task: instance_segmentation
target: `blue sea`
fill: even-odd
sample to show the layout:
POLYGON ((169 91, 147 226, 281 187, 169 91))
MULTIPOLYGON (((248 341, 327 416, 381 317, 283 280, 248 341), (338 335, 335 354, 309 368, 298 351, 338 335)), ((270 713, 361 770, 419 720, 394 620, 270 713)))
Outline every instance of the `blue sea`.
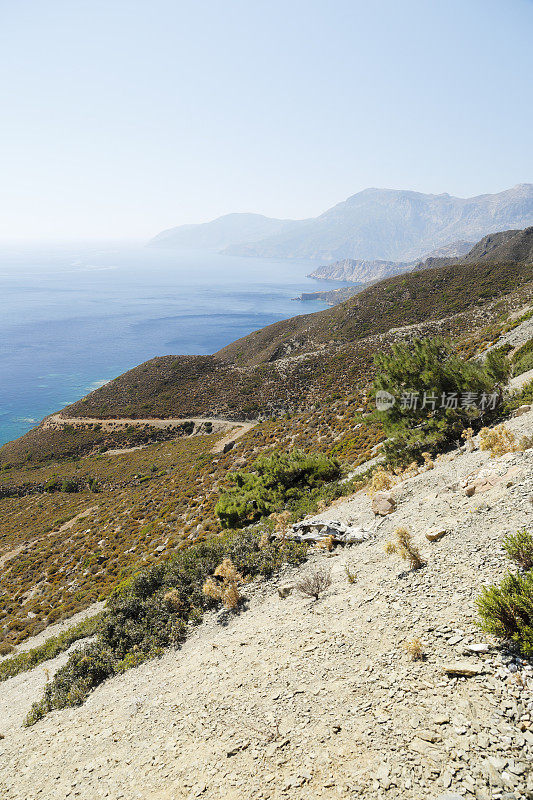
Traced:
POLYGON ((300 302, 291 300, 303 291, 314 291, 337 287, 341 284, 309 279, 305 275, 318 265, 313 262, 240 258, 202 252, 178 252, 122 243, 89 244, 0 248, 0 287, 3 305, 0 320, 0 444, 22 435, 48 414, 76 400, 121 373, 154 356, 169 354, 209 354, 242 336, 281 319, 326 308, 322 302, 300 302))

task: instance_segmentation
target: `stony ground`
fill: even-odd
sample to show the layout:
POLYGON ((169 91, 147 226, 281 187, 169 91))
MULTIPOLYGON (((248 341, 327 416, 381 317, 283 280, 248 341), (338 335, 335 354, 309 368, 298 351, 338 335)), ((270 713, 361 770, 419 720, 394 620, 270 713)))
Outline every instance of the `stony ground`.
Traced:
MULTIPOLYGON (((504 535, 525 526, 532 529, 533 451, 489 459, 488 453, 458 451, 437 462, 435 468, 393 488, 398 509, 375 528, 373 537, 362 544, 313 556, 308 565, 247 589, 247 604, 238 615, 210 614, 181 648, 99 687, 82 707, 53 713, 30 729, 20 728, 20 720, 41 689, 32 672, 1 685, 0 797, 10 800, 51 799, 174 800, 199 797, 228 800, 344 798, 507 800, 533 797, 533 781, 529 771, 533 753, 533 667, 499 650, 476 626, 475 600, 481 585, 500 579, 508 565, 499 545, 504 535), (384 545, 398 525, 408 526, 428 565, 410 573, 395 556, 384 553, 384 545), (331 571, 332 585, 315 603, 294 589, 283 600, 276 589, 292 585, 316 564, 331 571), (412 662, 403 645, 418 636, 427 658, 412 662), (467 662, 472 677, 452 677, 443 670, 455 661, 467 662), (447 534, 437 542, 427 542, 424 533, 432 526, 446 527, 447 534), (463 483, 477 479, 478 491, 468 498, 463 483), (345 568, 357 576, 350 583, 345 568)), ((326 510, 320 517, 364 525, 375 522, 369 497, 361 493, 326 510)), ((508 423, 519 433, 533 433, 532 412, 508 423)))

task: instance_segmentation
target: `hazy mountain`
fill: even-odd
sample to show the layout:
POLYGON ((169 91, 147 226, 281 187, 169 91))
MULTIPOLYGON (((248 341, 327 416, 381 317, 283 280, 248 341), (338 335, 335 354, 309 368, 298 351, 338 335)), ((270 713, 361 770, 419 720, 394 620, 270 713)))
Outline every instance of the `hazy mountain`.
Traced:
MULTIPOLYGON (((279 220, 256 214, 230 214, 204 224, 179 226, 163 232, 150 241, 153 246, 223 250, 229 254, 333 261, 344 260, 408 262, 421 259, 426 252, 453 246, 460 240, 475 241, 488 234, 510 228, 518 229, 533 225, 533 184, 519 184, 511 189, 495 194, 488 194, 466 199, 444 194, 434 195, 402 190, 367 189, 352 196, 316 218, 303 220, 279 220)), ((451 254, 444 250, 435 257, 447 257, 451 254)))
POLYGON ((419 258, 425 252, 462 239, 475 241, 490 233, 510 228, 523 228, 533 224, 533 184, 520 184, 511 189, 492 195, 488 194, 466 199, 454 197, 447 194, 431 195, 399 190, 368 189, 356 194, 314 219, 302 222, 296 227, 257 242, 230 246, 226 251, 235 254, 271 257, 320 259, 325 261, 349 258, 369 260, 409 261, 419 258))
POLYGON ((233 213, 218 218, 208 223, 184 225, 163 231, 150 241, 148 245, 169 248, 182 248, 220 250, 232 245, 250 242, 257 242, 267 237, 291 230, 296 230, 304 221, 281 220, 266 217, 262 215, 250 213, 233 213))

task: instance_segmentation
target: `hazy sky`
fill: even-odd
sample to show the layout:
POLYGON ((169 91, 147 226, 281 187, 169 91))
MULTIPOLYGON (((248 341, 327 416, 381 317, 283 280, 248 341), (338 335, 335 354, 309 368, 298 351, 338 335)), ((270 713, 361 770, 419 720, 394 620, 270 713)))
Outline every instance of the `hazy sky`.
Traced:
POLYGON ((464 196, 501 190, 519 182, 533 182, 533 4, 528 0, 153 0, 0 0, 0 239, 148 237, 171 225, 205 220, 232 211, 253 211, 286 218, 312 216, 367 186, 405 188, 464 196))

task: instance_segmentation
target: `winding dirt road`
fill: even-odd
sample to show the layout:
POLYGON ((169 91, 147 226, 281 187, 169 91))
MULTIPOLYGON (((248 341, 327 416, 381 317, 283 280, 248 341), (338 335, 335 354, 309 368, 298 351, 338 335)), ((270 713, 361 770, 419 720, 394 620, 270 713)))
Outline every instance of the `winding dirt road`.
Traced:
POLYGON ((64 417, 59 413, 50 416, 43 423, 43 428, 57 429, 70 425, 77 427, 85 427, 99 424, 103 430, 112 431, 128 427, 143 427, 148 426, 159 429, 165 429, 180 426, 187 422, 192 422, 195 426, 195 433, 199 433, 202 426, 211 425, 210 433, 217 433, 229 429, 228 433, 215 445, 211 452, 216 453, 223 452, 226 447, 241 437, 255 426, 256 422, 241 422, 225 419, 192 417, 180 418, 145 418, 141 419, 121 418, 104 419, 88 417, 64 417))

